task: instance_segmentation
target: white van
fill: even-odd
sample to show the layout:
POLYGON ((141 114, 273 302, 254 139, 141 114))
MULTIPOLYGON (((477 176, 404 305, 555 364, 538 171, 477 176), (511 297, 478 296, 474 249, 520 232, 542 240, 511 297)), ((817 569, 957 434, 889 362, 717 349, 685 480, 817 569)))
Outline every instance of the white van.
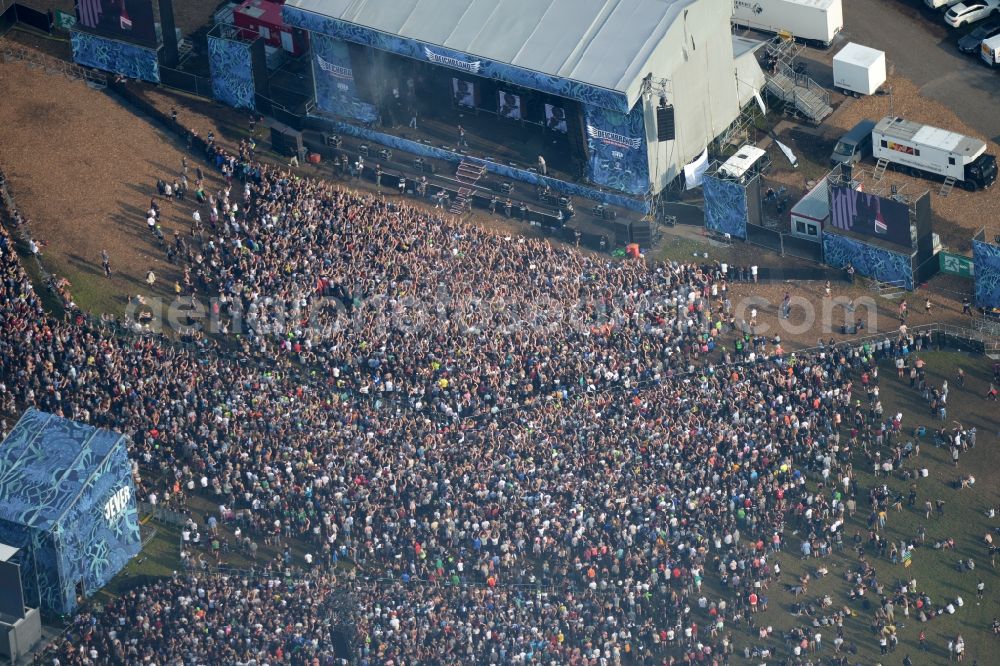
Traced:
POLYGON ((982 41, 980 48, 980 54, 982 59, 991 66, 995 66, 1000 65, 1000 34, 982 41))

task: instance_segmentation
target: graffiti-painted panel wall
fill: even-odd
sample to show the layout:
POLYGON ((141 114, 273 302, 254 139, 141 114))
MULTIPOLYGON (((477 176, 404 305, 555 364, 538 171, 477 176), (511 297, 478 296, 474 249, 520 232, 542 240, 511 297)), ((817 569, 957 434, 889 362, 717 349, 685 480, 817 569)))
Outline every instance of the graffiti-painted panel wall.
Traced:
POLYGON ((989 308, 1000 307, 1000 247, 983 241, 973 240, 974 279, 975 283, 975 306, 989 308))
POLYGON ((729 234, 732 238, 747 239, 747 228, 748 210, 746 189, 742 184, 729 180, 706 174, 703 178, 702 184, 704 196, 705 216, 705 225, 708 230, 723 234, 729 234))
POLYGON ((217 100, 235 108, 255 109, 255 90, 250 43, 208 35, 208 49, 213 95, 217 100))
POLYGON ((823 235, 824 262, 835 268, 846 268, 848 264, 852 265, 858 274, 888 283, 898 284, 911 291, 914 287, 914 279, 910 257, 850 238, 831 233, 828 228, 823 235))
POLYGON ((644 114, 641 101, 628 114, 590 105, 583 107, 587 134, 588 156, 588 175, 590 180, 599 185, 636 195, 645 194, 649 188, 649 173, 644 114))
POLYGON ((85 32, 71 31, 71 43, 74 63, 101 70, 155 83, 159 83, 160 79, 158 55, 157 49, 146 48, 133 44, 100 37, 85 32))

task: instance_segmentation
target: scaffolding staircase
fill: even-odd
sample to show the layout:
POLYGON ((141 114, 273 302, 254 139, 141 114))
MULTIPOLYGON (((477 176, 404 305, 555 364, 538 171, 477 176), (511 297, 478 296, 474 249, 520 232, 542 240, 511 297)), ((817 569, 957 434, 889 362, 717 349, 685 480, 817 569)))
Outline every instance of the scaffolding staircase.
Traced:
POLYGON ((946 197, 950 194, 956 183, 955 178, 949 176, 944 181, 939 192, 939 197, 946 197))
POLYGON ((832 113, 830 94, 807 75, 798 73, 787 62, 778 61, 766 80, 766 90, 784 104, 787 112, 801 117, 817 125, 832 113))
POLYGON ((460 185, 457 195, 451 202, 449 211, 454 214, 461 214, 471 209, 472 199, 476 192, 475 186, 486 172, 485 167, 481 164, 465 160, 461 161, 456 172, 456 178, 460 185))

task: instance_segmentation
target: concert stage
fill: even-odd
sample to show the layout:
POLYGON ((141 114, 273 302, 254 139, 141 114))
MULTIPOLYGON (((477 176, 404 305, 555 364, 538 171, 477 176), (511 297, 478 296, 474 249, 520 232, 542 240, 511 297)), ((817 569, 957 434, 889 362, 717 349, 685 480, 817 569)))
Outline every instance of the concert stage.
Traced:
POLYGON ((473 0, 461 6, 427 0, 393 3, 364 0, 288 0, 281 13, 286 24, 309 33, 312 94, 303 126, 449 164, 454 173, 462 163, 498 178, 552 190, 556 194, 645 213, 656 195, 736 120, 751 90, 740 91, 727 7, 719 3, 690 0, 635 0, 626 7, 613 0, 582 4, 575 0, 509 0, 500 11, 492 0, 473 0), (686 49, 697 49, 700 57, 692 59, 686 49))

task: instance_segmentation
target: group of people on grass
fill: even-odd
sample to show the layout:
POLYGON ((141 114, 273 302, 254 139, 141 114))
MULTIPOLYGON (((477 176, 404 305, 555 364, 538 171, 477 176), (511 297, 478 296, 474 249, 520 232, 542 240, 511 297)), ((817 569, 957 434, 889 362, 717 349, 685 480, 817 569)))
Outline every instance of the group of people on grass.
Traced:
MULTIPOLYGON (((738 324, 720 265, 612 263, 547 243, 502 235, 268 166, 209 142, 209 157, 225 174, 226 185, 204 198, 209 208, 171 255, 191 276, 189 297, 209 299, 229 331, 214 347, 177 345, 169 336, 95 323, 76 311, 59 320, 46 314, 10 243, 0 244, 0 406, 31 406, 129 435, 141 471, 140 494, 162 499, 197 493, 219 505, 218 520, 252 543, 299 544, 310 551, 311 576, 262 582, 197 572, 137 589, 101 613, 79 616, 71 636, 49 652, 53 664, 155 663, 331 664, 344 657, 363 664, 502 663, 608 664, 725 663, 734 652, 733 632, 749 631, 758 652, 793 646, 792 659, 806 659, 818 633, 805 624, 806 645, 757 625, 790 530, 820 549, 834 541, 857 494, 851 462, 899 441, 901 424, 877 411, 877 352, 868 348, 833 347, 796 356, 738 324), (336 631, 330 618, 341 616, 345 591, 350 615, 336 631), (333 634, 346 636, 343 655, 333 634)), ((835 654, 842 659, 843 621, 833 624, 835 654)))

